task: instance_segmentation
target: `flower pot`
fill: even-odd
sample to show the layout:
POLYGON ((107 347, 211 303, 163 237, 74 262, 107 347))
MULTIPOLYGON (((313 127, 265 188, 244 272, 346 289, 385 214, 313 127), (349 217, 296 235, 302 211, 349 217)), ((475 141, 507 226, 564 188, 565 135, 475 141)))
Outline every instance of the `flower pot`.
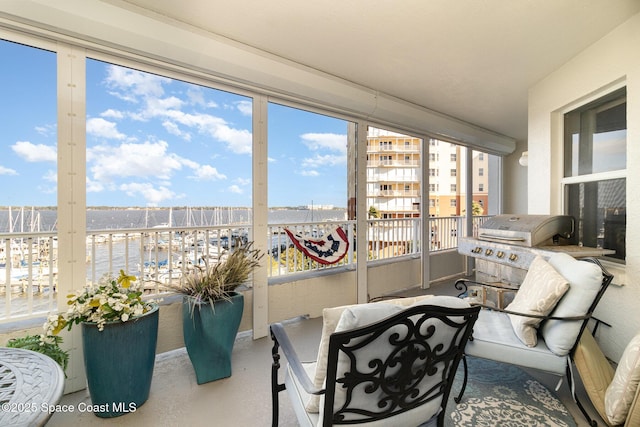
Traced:
POLYGON ((120 416, 136 410, 148 399, 154 367, 158 328, 159 310, 157 304, 152 310, 137 318, 124 322, 107 322, 103 331, 99 331, 96 323, 86 322, 82 323, 82 340, 87 381, 92 403, 92 412, 99 417, 107 418, 120 416))
POLYGON ((230 300, 221 300, 213 302, 213 307, 208 303, 194 303, 193 297, 185 296, 183 302, 183 332, 185 345, 196 374, 197 383, 200 384, 231 376, 231 356, 233 347, 239 327, 243 312, 244 302, 243 295, 234 292, 230 300))

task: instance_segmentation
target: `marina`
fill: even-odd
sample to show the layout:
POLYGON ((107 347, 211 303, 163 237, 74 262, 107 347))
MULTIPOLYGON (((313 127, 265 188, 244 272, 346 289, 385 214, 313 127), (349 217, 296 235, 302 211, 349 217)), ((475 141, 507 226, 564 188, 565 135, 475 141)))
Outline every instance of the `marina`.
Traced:
MULTIPOLYGON (((178 282, 193 269, 216 263, 238 244, 245 244, 250 240, 251 230, 250 224, 251 210, 246 208, 215 208, 198 210, 197 215, 193 209, 91 209, 87 211, 86 264, 86 283, 96 283, 105 275, 123 269, 143 282, 147 293, 162 293, 165 285, 178 282)), ((56 210, 24 209, 0 210, 0 305, 0 318, 26 315, 55 307, 58 277, 57 254, 56 210)), ((307 209, 278 209, 273 211, 273 222, 291 224, 309 219, 310 213, 307 209)), ((268 235, 271 256, 277 258, 281 250, 291 246, 291 242, 281 229, 268 235)), ((342 208, 314 212, 315 219, 325 223, 346 216, 342 208)), ((323 224, 308 225, 316 232, 323 224)))

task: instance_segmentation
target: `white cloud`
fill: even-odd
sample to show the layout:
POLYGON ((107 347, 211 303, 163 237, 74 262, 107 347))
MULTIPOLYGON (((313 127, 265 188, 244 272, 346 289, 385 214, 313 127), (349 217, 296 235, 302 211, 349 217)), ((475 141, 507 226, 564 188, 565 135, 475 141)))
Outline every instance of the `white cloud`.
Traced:
POLYGON ((303 170, 299 172, 300 175, 305 176, 316 177, 320 175, 318 171, 314 170, 303 170))
POLYGON ((238 178, 234 181, 236 182, 240 185, 242 186, 246 186, 251 184, 251 180, 246 178, 238 178))
MULTIPOLYGON (((206 102, 201 89, 196 87, 188 88, 186 101, 174 96, 163 98, 164 93, 163 84, 169 84, 172 80, 114 66, 109 68, 106 83, 109 87, 117 91, 116 96, 134 102, 143 101, 143 107, 139 111, 127 113, 134 120, 146 121, 158 118, 163 120, 165 129, 175 135, 180 125, 181 127, 179 136, 183 137, 190 132, 183 127, 193 128, 202 134, 208 135, 225 144, 228 150, 237 154, 250 154, 252 146, 252 136, 250 130, 232 128, 224 119, 209 114, 199 113, 187 113, 182 110, 188 102, 192 105, 199 105, 206 102)), ((251 114, 251 103, 247 101, 238 101, 234 107, 244 114, 251 114)), ((208 107, 217 105, 208 102, 208 107)))
POLYGON ((194 179, 201 181, 223 180, 227 178, 226 175, 219 173, 216 168, 209 165, 203 165, 194 168, 194 179))
POLYGON ((232 185, 228 187, 228 190, 232 193, 239 194, 243 194, 244 191, 237 185, 232 185))
POLYGON ((252 135, 250 131, 243 129, 234 129, 227 126, 218 126, 213 131, 213 136, 226 144, 228 149, 237 154, 251 154, 252 150, 252 135))
POLYGON ((180 99, 174 96, 164 98, 159 98, 149 97, 146 101, 146 106, 142 114, 145 119, 159 117, 171 116, 175 112, 179 114, 181 109, 185 103, 180 99))
POLYGON ((108 121, 102 118, 92 118, 88 119, 87 118, 86 127, 87 134, 100 138, 112 139, 121 140, 125 139, 125 135, 117 130, 116 123, 108 121))
POLYGON ((36 126, 35 129, 40 135, 46 136, 50 136, 55 135, 57 127, 57 124, 52 124, 50 125, 36 126))
POLYGON ((0 165, 0 175, 18 175, 17 171, 16 171, 13 169, 5 167, 0 165))
POLYGON ((112 89, 114 95, 122 99, 132 102, 136 102, 136 96, 149 97, 160 97, 165 93, 162 84, 172 81, 168 78, 162 77, 148 73, 144 73, 136 70, 133 70, 118 66, 109 66, 107 70, 106 85, 112 89))
POLYGON ((110 182, 117 178, 132 177, 152 177, 158 179, 170 179, 174 171, 181 169, 184 161, 181 157, 167 151, 168 145, 164 140, 159 142, 131 143, 124 143, 118 146, 101 145, 87 149, 87 159, 90 164, 89 169, 94 180, 110 182))
POLYGON ((26 141, 19 141, 10 148, 21 158, 28 162, 41 162, 43 161, 56 162, 57 158, 56 149, 55 147, 41 144, 36 144, 26 141))
POLYGON ((111 109, 108 109, 100 114, 101 117, 104 117, 116 119, 121 119, 125 117, 124 113, 120 111, 111 109))
POLYGON ((191 134, 188 132, 183 132, 178 126, 175 122, 169 121, 164 121, 162 124, 166 131, 171 134, 179 137, 187 141, 191 141, 191 134))
POLYGON ((91 180, 88 176, 86 179, 86 191, 89 193, 96 193, 104 191, 105 188, 103 184, 97 181, 93 180, 91 180))
POLYGON ((344 134, 322 133, 308 133, 301 135, 304 144, 308 146, 310 150, 316 151, 323 150, 328 150, 346 154, 347 144, 347 136, 344 134))
POLYGON ((188 89, 186 94, 188 99, 191 104, 204 106, 205 104, 205 100, 204 95, 201 88, 197 86, 193 86, 188 89))
MULTIPOLYGON (((196 128, 200 133, 209 135, 215 139, 224 143, 229 150, 237 154, 250 154, 252 150, 252 135, 249 130, 241 129, 235 129, 229 126, 225 120, 221 118, 207 114, 191 114, 176 110, 166 110, 161 114, 184 126, 196 128)), ((160 110, 156 110, 155 113, 160 114, 160 110)))
POLYGON ((147 206, 157 206, 163 201, 176 198, 179 195, 164 186, 156 187, 149 183, 130 183, 128 184, 122 184, 119 188, 127 194, 132 197, 145 199, 147 206))
POLYGON ((42 175, 43 180, 52 182, 57 183, 58 178, 57 171, 53 170, 47 170, 43 176, 42 175))
POLYGON ((239 101, 237 102, 236 103, 236 107, 243 115, 247 116, 251 116, 252 114, 252 102, 250 101, 239 101))
POLYGON ((200 164, 198 162, 188 159, 184 158, 180 158, 180 163, 181 161, 182 165, 192 169, 196 169, 196 168, 200 167, 200 164))
POLYGON ((311 158, 306 158, 302 160, 302 166, 306 168, 315 169, 320 169, 324 167, 330 166, 334 166, 342 164, 346 164, 346 155, 317 155, 311 158))

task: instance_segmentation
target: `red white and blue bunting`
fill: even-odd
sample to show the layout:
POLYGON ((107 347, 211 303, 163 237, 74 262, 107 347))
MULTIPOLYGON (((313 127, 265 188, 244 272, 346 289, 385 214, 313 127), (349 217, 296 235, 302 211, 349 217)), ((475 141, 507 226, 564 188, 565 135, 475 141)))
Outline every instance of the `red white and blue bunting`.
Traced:
POLYGON ((293 232, 285 228, 285 231, 296 247, 311 259, 321 264, 333 264, 339 262, 347 253, 349 246, 348 238, 342 227, 336 226, 328 231, 320 238, 312 238, 306 237, 298 233, 293 232))

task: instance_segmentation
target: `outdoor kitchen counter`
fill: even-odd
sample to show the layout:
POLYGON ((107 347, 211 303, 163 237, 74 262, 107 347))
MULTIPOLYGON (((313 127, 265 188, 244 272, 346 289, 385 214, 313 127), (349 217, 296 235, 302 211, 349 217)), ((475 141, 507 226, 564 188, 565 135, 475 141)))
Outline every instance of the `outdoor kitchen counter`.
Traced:
POLYGON ((615 250, 580 246, 576 245, 551 245, 549 246, 541 246, 536 248, 532 248, 532 250, 538 249, 546 251, 560 252, 564 252, 576 258, 591 257, 598 257, 602 256, 615 254, 615 250))

